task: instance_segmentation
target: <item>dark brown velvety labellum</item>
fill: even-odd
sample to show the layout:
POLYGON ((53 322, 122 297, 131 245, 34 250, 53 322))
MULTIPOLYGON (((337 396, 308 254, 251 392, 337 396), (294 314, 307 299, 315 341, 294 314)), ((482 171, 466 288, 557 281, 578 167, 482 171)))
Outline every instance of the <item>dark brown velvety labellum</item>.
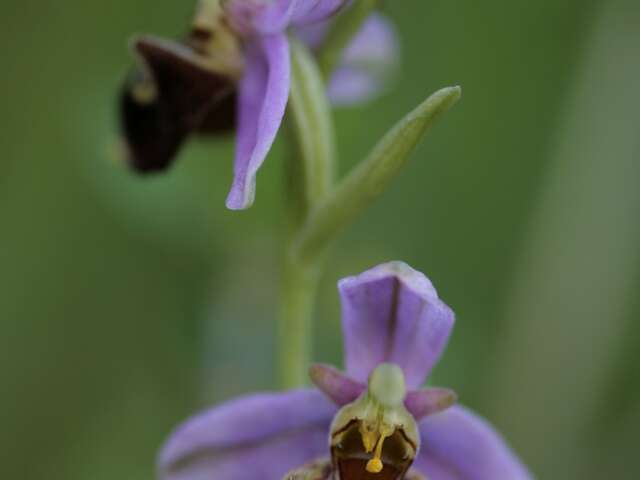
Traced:
POLYGON ((162 170, 169 166, 183 143, 191 133, 216 134, 231 130, 235 124, 235 88, 243 69, 243 57, 240 41, 228 25, 224 11, 218 2, 203 1, 198 3, 189 34, 184 41, 179 42, 147 36, 136 39, 132 42, 132 49, 139 62, 139 68, 129 76, 120 94, 120 118, 121 130, 127 149, 129 163, 136 171, 145 172, 162 170))
MULTIPOLYGON (((318 460, 310 463, 301 468, 295 470, 286 475, 283 480, 347 480, 361 478, 368 478, 381 479, 386 478, 377 474, 368 474, 372 477, 342 477, 338 471, 334 470, 330 460, 326 459, 324 460, 318 460)), ((415 471, 409 471, 406 475, 396 478, 407 480, 428 480, 424 477, 415 471)))
POLYGON ((146 36, 135 41, 132 47, 144 63, 144 68, 134 73, 126 83, 121 93, 120 108, 121 129, 126 143, 131 166, 138 171, 145 172, 165 169, 171 162, 189 133, 201 129, 209 133, 215 133, 232 128, 235 115, 233 88, 231 79, 206 67, 198 58, 197 54, 187 46, 146 36))
POLYGON ((391 435, 385 439, 380 458, 381 462, 381 471, 373 472, 367 467, 372 457, 371 452, 367 452, 362 440, 362 426, 360 420, 352 420, 342 429, 333 433, 331 451, 334 470, 338 472, 340 480, 402 480, 413 461, 413 454, 415 447, 400 428, 395 429, 391 435))

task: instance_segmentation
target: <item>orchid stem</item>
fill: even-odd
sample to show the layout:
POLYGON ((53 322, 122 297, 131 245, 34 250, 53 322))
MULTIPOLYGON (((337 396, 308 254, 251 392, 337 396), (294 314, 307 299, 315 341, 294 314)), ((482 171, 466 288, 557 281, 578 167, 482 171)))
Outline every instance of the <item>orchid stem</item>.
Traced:
POLYGON ((307 383, 307 371, 310 364, 312 346, 313 314, 319 279, 324 258, 322 250, 305 258, 294 254, 296 242, 311 213, 333 192, 336 152, 333 123, 326 91, 326 81, 337 65, 344 49, 358 31, 376 4, 378 0, 358 0, 351 8, 336 20, 328 34, 325 44, 316 62, 305 46, 292 39, 291 45, 292 74, 289 107, 287 114, 291 149, 288 168, 288 193, 287 204, 289 211, 286 248, 281 274, 281 287, 278 344, 280 385, 285 389, 296 388, 307 383))
POLYGON ((324 82, 317 64, 306 47, 292 40, 291 45, 292 75, 290 97, 287 118, 290 148, 289 164, 286 170, 288 175, 288 192, 287 205, 289 212, 286 247, 281 274, 281 286, 279 334, 279 372, 281 386, 286 389, 298 387, 306 383, 312 348, 311 335, 313 327, 313 313, 319 278, 324 255, 317 255, 303 260, 291 254, 295 237, 299 236, 299 231, 306 222, 309 214, 332 190, 335 166, 335 146, 333 125, 324 82))
POLYGON ((312 345, 311 341, 313 325, 312 321, 320 269, 314 265, 306 265, 294 262, 289 257, 285 262, 282 274, 282 284, 279 338, 280 385, 285 389, 297 388, 307 383, 307 372, 310 364, 312 345))

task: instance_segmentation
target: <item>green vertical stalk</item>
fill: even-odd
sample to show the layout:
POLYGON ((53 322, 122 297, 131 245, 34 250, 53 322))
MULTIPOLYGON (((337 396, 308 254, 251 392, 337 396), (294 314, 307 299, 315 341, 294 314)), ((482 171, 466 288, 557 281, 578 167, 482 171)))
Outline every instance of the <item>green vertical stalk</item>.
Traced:
POLYGON ((288 255, 284 262, 282 274, 280 319, 279 334, 279 349, 280 381, 281 386, 286 389, 295 388, 305 384, 307 379, 307 372, 311 358, 312 343, 313 315, 320 271, 319 265, 313 264, 306 265, 295 262, 288 255))
POLYGON ((290 148, 287 170, 287 199, 288 219, 286 247, 281 274, 281 289, 278 337, 280 385, 284 388, 299 387, 306 382, 312 347, 311 336, 313 325, 312 319, 322 261, 321 256, 311 257, 303 261, 291 253, 294 239, 313 208, 326 197, 331 190, 333 182, 335 157, 335 145, 332 120, 324 83, 317 65, 306 48, 293 40, 291 44, 292 70, 291 89, 287 117, 290 148))

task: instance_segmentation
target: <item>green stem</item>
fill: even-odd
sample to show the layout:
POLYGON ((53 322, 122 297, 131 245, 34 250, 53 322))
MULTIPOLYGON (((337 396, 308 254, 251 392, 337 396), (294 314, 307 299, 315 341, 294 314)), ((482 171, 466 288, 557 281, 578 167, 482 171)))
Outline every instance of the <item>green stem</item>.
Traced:
POLYGON ((309 214, 328 195, 332 188, 335 157, 335 146, 332 121, 324 83, 317 65, 306 47, 292 40, 291 45, 292 72, 291 89, 287 118, 290 149, 287 169, 288 179, 287 207, 289 211, 286 246, 282 269, 279 327, 278 333, 280 385, 286 389, 298 387, 306 383, 312 344, 311 340, 313 312, 322 262, 322 256, 314 256, 302 261, 291 254, 293 242, 309 214))
POLYGON ((311 213, 325 200, 332 191, 336 159, 334 132, 330 108, 326 95, 325 81, 335 68, 343 51, 374 7, 378 0, 359 0, 346 12, 337 18, 328 35, 317 63, 305 47, 294 40, 291 41, 292 76, 288 116, 290 155, 287 171, 289 222, 287 230, 286 252, 283 261, 278 335, 280 384, 285 389, 298 387, 306 383, 312 345, 313 311, 323 259, 322 251, 303 259, 292 254, 295 241, 311 213))
POLYGON ((311 343, 313 325, 312 321, 320 270, 318 266, 313 264, 307 265, 292 261, 288 257, 284 263, 282 275, 282 285, 279 333, 279 345, 280 385, 286 389, 295 388, 305 384, 307 380, 307 373, 311 358, 312 341, 311 343))
POLYGON ((304 202, 307 211, 321 201, 331 190, 333 183, 336 158, 334 133, 330 108, 326 93, 326 88, 317 64, 305 46, 291 39, 292 69, 289 110, 293 136, 292 141, 293 149, 301 166, 299 173, 304 183, 296 188, 304 188, 304 195, 297 200, 304 202))

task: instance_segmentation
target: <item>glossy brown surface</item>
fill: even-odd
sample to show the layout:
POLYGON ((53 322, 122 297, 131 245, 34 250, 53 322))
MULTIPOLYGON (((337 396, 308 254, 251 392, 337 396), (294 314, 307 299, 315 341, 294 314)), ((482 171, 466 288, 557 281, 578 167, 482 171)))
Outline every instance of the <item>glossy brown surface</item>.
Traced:
POLYGON ((360 429, 360 420, 353 420, 342 429, 335 433, 332 440, 332 456, 334 469, 339 475, 339 480, 397 480, 402 479, 412 463, 415 448, 408 440, 401 429, 397 429, 391 436, 385 439, 383 446, 381 459, 383 464, 382 472, 376 473, 368 472, 366 466, 373 456, 373 452, 367 452, 363 444, 360 429))
MULTIPOLYGON (((415 471, 410 471, 403 477, 383 477, 384 471, 379 474, 367 474, 370 476, 358 477, 341 477, 339 473, 332 466, 329 459, 315 461, 307 465, 288 474, 283 480, 343 480, 351 478, 370 478, 376 480, 381 480, 387 478, 395 478, 407 480, 429 480, 415 471)), ((347 476, 350 473, 346 472, 347 476)))

